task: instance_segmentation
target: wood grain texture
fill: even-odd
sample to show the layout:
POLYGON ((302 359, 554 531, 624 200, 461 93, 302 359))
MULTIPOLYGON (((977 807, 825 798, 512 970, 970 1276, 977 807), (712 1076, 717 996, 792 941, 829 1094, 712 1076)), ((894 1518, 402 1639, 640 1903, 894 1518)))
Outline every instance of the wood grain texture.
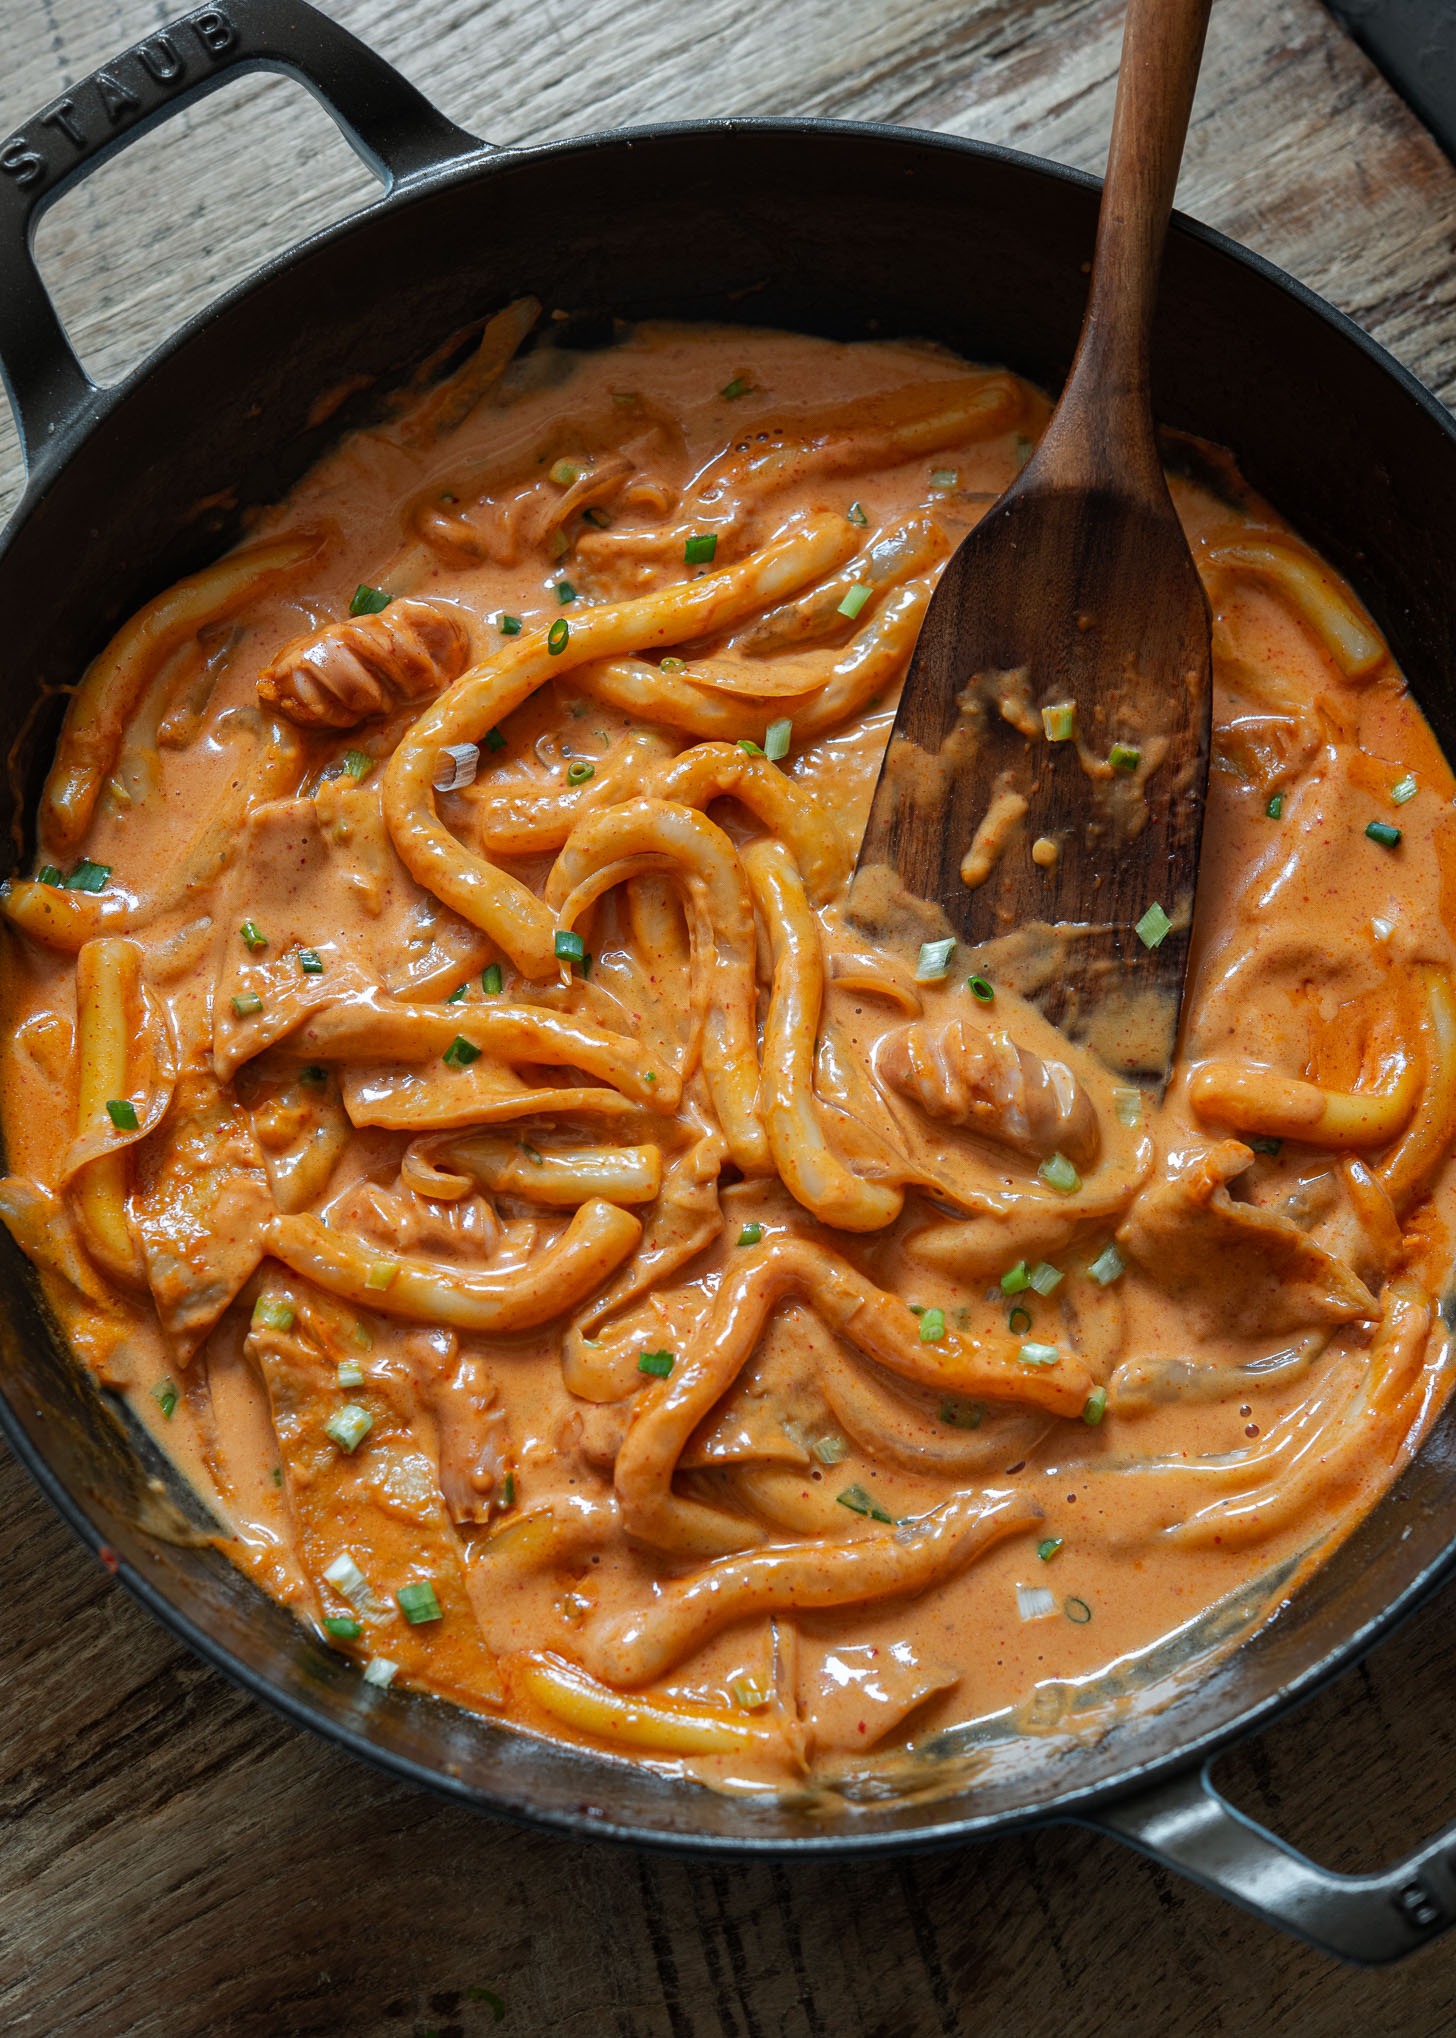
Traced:
MULTIPOLYGON (((1340 2037, 1373 2030, 1429 2038, 1456 2026, 1456 1936, 1386 1974, 1347 1973, 1107 1842, 1070 1828, 880 1867, 691 1865, 512 1831, 387 1782, 274 1719, 172 1643, 77 1547, 13 1463, 0 1460, 0 2028, 21 2038, 425 2038, 558 2038, 1096 2038, 1340 2037)), ((335 10, 464 124, 502 141, 541 139, 619 123, 733 112, 889 119, 997 139, 1099 168, 1111 113, 1118 0, 897 0, 578 0, 336 0, 335 10)), ((1456 174, 1313 0, 1219 0, 1179 194, 1185 208, 1254 245, 1348 309, 1443 395, 1456 387, 1456 174)), ((41 258, 89 365, 114 376, 184 315, 280 245, 357 204, 369 181, 303 93, 275 80, 247 82, 153 136, 59 206, 40 232, 41 258)), ((1223 1768, 1235 1799, 1338 1868, 1373 1866, 1456 1813, 1456 1590, 1439 1599, 1356 1673, 1223 1768)), ((0 124, 7 131, 106 56, 168 18, 153 0, 45 0, 9 10, 0 124)), ((4 438, 0 474, 14 499, 14 438, 4 438)))

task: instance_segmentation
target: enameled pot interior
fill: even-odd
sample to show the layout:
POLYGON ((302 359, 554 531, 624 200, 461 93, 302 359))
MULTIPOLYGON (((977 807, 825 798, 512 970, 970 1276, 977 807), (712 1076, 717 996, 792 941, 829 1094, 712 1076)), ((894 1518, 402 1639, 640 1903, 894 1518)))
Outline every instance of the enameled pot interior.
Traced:
MULTIPOLYGON (((36 476, 0 559, 9 655, 0 700, 0 742, 19 739, 39 687, 71 681, 127 612, 231 541, 248 506, 275 499, 343 427, 365 416, 445 338, 527 290, 571 313, 580 343, 610 343, 612 316, 669 315, 789 326, 839 337, 925 335, 1056 388, 1071 354, 1085 293, 1097 193, 1080 178, 974 146, 861 128, 724 126, 638 135, 482 160, 327 237, 203 318, 36 476), (321 396, 368 381, 323 420, 321 396)), ((1220 1741, 1353 1653, 1443 1565, 1456 1512, 1456 1431, 1445 1420, 1381 1507, 1267 1627, 1167 1710, 1124 1720, 1098 1742, 1054 1738, 969 1789, 806 1815, 670 1783, 644 1771, 508 1733, 426 1698, 362 1691, 355 1671, 248 1584, 205 1539, 205 1522, 153 1451, 108 1410, 56 1341, 20 1252, 0 1234, 4 1428, 76 1528, 108 1548, 149 1605, 260 1696, 370 1758, 494 1809, 575 1827, 714 1846, 926 1844, 1065 1809, 1220 1741)), ((1383 626, 1443 744, 1456 745, 1456 647, 1444 599, 1456 546, 1456 439, 1443 413, 1357 336, 1220 242, 1181 226, 1170 241, 1155 358, 1157 411, 1166 423, 1231 448, 1249 479, 1351 578, 1383 626)), ((19 782, 0 793, 19 845, 58 726, 59 709, 40 717, 21 744, 19 782)))

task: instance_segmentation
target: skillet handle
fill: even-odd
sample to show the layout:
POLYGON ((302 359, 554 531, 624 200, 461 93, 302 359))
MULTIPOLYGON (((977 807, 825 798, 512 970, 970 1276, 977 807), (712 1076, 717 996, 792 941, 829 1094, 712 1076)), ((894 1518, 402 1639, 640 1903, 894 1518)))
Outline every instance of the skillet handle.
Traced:
POLYGON ((0 144, 0 367, 19 426, 29 469, 56 450, 88 413, 98 392, 70 345, 34 262, 32 243, 35 224, 51 201, 135 137, 238 75, 261 69, 298 79, 322 103, 356 151, 389 190, 450 161, 473 155, 486 146, 446 119, 399 73, 351 33, 304 0, 226 0, 226 4, 201 7, 134 45, 82 80, 0 144))
POLYGON ((1340 1959, 1359 1965, 1381 1965, 1410 1953, 1456 1922, 1456 1824, 1388 1869, 1372 1875, 1348 1876, 1324 1869, 1244 1815, 1216 1791, 1206 1764, 1166 1783, 1083 1816, 1077 1821, 1126 1841, 1155 1860, 1340 1959))

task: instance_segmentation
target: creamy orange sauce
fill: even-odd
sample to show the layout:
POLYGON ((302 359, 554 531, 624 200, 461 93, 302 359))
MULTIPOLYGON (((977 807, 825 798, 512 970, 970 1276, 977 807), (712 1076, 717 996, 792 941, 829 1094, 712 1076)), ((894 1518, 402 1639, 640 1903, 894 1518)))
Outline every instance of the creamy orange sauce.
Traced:
MULTIPOLYGON (((1040 393, 930 347, 651 324, 584 355, 546 340, 511 359, 531 312, 513 307, 460 374, 325 459, 228 562, 152 603, 84 679, 43 802, 35 875, 6 887, 1 1205, 80 1360, 129 1401, 216 1513, 236 1562, 378 1683, 398 1678, 520 1725, 729 1787, 820 1795, 936 1785, 1168 1697, 1273 1609, 1387 1486, 1446 1392, 1455 1029, 1452 775, 1358 601, 1219 463, 1199 455, 1172 485, 1215 611, 1215 752, 1182 1042, 1165 1098, 1128 1089, 1009 990, 903 945, 878 951, 840 913, 907 659, 943 559, 1016 472, 1048 415, 1040 393)), ((1040 856, 990 789, 971 860, 1040 856)), ((1157 800, 1157 732, 1142 732, 1136 797, 1157 800)))

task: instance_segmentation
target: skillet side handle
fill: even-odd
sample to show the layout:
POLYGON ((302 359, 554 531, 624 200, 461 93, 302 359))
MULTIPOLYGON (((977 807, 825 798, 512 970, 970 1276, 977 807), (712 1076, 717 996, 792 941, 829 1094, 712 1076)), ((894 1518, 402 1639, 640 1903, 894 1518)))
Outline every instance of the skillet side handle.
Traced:
POLYGON ((1348 1876, 1325 1870, 1247 1817, 1216 1791, 1206 1764, 1147 1792, 1097 1809, 1076 1821, 1134 1845, 1146 1855, 1337 1958, 1358 1965, 1380 1965, 1406 1956, 1456 1922, 1456 1824, 1387 1870, 1374 1875, 1348 1876))
POLYGON ((34 470, 86 416, 97 393, 69 343, 34 262, 32 243, 37 219, 60 194, 143 132, 242 73, 268 69, 305 84, 387 190, 487 146, 446 119, 397 71, 347 30, 304 0, 228 0, 196 10, 132 46, 77 84, 0 143, 0 367, 19 426, 28 468, 34 470))

